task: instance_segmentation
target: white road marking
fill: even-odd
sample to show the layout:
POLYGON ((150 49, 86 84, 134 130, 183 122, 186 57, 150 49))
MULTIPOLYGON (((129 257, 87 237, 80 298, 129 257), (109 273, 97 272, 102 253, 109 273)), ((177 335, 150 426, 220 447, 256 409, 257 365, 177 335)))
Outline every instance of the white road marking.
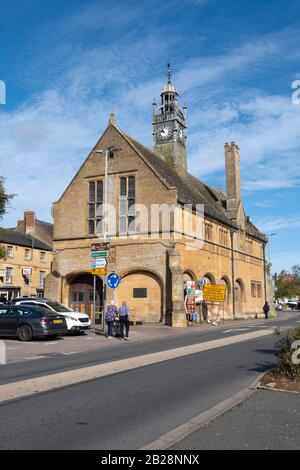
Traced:
POLYGON ((246 327, 248 328, 240 328, 230 329, 222 332, 224 335, 224 333, 228 333, 238 331, 246 331, 250 328, 246 327))
POLYGON ((38 359, 45 358, 48 356, 41 355, 39 356, 35 356, 25 357, 26 360, 33 360, 38 359))
POLYGON ((51 346, 59 343, 57 342, 52 342, 50 343, 43 343, 44 346, 51 346))
POLYGON ((83 351, 72 351, 63 353, 61 354, 65 355, 69 355, 76 354, 81 352, 83 351))
POLYGON ((0 402, 19 398, 29 396, 34 394, 56 389, 69 385, 77 384, 115 374, 135 369, 194 354, 235 344, 253 339, 259 338, 273 334, 270 329, 251 332, 210 341, 157 352, 129 358, 118 360, 108 363, 100 364, 78 369, 66 371, 8 384, 0 385, 0 402))

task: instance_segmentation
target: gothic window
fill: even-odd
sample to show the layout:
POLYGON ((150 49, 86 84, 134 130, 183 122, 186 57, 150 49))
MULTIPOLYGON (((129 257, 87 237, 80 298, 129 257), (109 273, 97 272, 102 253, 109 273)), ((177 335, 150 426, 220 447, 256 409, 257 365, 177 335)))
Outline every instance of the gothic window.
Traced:
POLYGON ((210 242, 213 238, 213 225, 210 223, 205 223, 205 240, 210 240, 210 242))
POLYGON ((220 229, 219 232, 219 239, 220 245, 224 246, 228 246, 228 234, 227 230, 223 229, 220 229))
POLYGON ((119 231, 121 235, 126 233, 135 231, 135 176, 130 176, 128 177, 120 177, 120 185, 119 208, 119 231))
POLYGON ((91 181, 93 182, 89 182, 89 192, 88 215, 88 234, 92 235, 95 234, 101 234, 103 231, 103 181, 95 181, 97 182, 91 181))

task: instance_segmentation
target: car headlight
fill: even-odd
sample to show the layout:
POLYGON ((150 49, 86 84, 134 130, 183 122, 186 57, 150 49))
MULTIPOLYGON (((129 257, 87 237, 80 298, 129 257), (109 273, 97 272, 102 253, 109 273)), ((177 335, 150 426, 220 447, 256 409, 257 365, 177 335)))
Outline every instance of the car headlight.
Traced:
POLYGON ((69 316, 66 316, 66 318, 73 321, 77 321, 77 319, 73 317, 69 316))

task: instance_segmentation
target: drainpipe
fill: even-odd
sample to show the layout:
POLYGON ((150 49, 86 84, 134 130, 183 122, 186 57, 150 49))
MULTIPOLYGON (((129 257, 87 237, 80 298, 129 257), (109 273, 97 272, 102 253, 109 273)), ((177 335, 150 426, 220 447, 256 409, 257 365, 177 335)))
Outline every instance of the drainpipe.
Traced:
POLYGON ((263 261, 264 277, 264 290, 265 304, 267 300, 267 293, 266 276, 266 258, 265 254, 266 244, 264 244, 263 247, 263 261))
POLYGON ((234 291, 235 283, 235 275, 234 256, 234 241, 233 236, 234 238, 234 233, 231 229, 230 233, 231 245, 231 275, 232 281, 231 279, 232 285, 232 303, 233 317, 235 320, 236 316, 235 299, 235 289, 234 291))

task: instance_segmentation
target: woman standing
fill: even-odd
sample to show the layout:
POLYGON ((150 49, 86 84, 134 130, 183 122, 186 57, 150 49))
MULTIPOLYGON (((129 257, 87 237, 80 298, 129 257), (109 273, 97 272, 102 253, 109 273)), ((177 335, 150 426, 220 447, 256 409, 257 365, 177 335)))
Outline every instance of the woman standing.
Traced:
POLYGON ((115 304, 114 305, 114 301, 111 301, 111 303, 108 307, 105 314, 105 320, 108 327, 108 331, 107 338, 109 339, 113 337, 113 329, 115 321, 116 316, 118 312, 118 310, 115 304))

